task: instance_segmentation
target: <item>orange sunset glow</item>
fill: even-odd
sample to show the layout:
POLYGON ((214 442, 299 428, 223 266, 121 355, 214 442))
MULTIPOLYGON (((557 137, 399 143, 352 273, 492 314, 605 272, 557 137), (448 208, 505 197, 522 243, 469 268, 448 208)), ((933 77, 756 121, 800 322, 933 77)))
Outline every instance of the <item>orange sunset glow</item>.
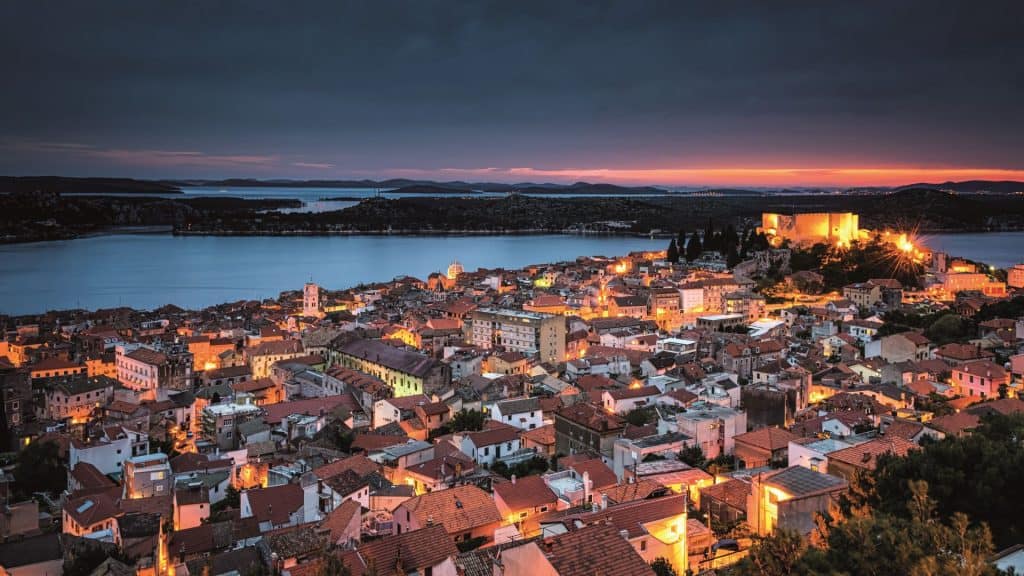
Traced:
POLYGON ((774 167, 682 167, 678 168, 570 168, 554 169, 532 168, 449 168, 441 171, 447 176, 486 177, 497 179, 548 179, 562 181, 584 180, 636 184, 650 184, 704 186, 754 186, 758 187, 795 186, 857 187, 862 186, 898 186, 921 182, 939 183, 947 181, 980 180, 1024 180, 1024 170, 993 168, 939 167, 774 167))

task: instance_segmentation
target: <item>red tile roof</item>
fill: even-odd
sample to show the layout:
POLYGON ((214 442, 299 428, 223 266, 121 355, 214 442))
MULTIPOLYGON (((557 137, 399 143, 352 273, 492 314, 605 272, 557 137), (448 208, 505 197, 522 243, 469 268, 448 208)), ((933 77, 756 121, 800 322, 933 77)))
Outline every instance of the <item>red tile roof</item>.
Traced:
POLYGON ((557 497, 540 476, 528 476, 508 482, 494 483, 492 488, 496 497, 500 497, 510 510, 519 511, 556 503, 557 497))
POLYGON ((539 545, 551 564, 560 576, 595 576, 599 575, 632 576, 654 576, 654 571, 612 525, 597 524, 547 539, 539 545))
POLYGON ((967 412, 960 412, 934 418, 927 423, 927 427, 944 433, 953 436, 959 436, 966 432, 977 428, 980 424, 980 417, 974 414, 967 412))
POLYGON ((642 387, 611 390, 607 393, 615 400, 619 400, 641 398, 646 397, 657 396, 661 394, 660 390, 655 386, 644 386, 642 387))
POLYGON ((424 571, 425 568, 435 566, 458 555, 458 550, 443 526, 436 524, 421 529, 372 541, 359 547, 357 551, 367 565, 372 560, 379 576, 402 576, 415 571, 424 571))
POLYGON ((465 485, 426 494, 408 500, 401 505, 418 518, 420 525, 425 525, 429 522, 441 523, 449 534, 458 534, 476 528, 500 522, 502 518, 491 496, 474 485, 465 485))
POLYGON ((267 423, 273 426, 279 423, 286 417, 293 414, 300 414, 312 416, 323 414, 329 414, 338 408, 344 408, 350 411, 356 410, 358 406, 351 394, 346 393, 339 395, 277 403, 263 406, 265 414, 264 418, 267 423))
POLYGON ((783 429, 772 427, 768 427, 735 436, 734 440, 760 449, 773 452, 782 449, 787 448, 789 442, 798 438, 797 435, 783 429))
POLYGON ((467 433, 468 437, 477 448, 481 447, 494 445, 513 441, 518 439, 521 431, 515 427, 493 421, 489 428, 483 431, 467 433))
POLYGON ((595 492, 617 484, 617 478, 614 472, 599 458, 592 458, 583 461, 575 462, 566 467, 573 469, 581 478, 584 473, 587 473, 592 483, 592 487, 595 492))
POLYGON ((896 436, 887 436, 883 438, 877 438, 861 444, 829 453, 828 457, 830 462, 842 462, 854 467, 869 470, 874 470, 877 464, 878 457, 884 454, 892 454, 899 457, 905 456, 912 450, 920 448, 915 443, 896 436))
POLYGON ((312 470, 315 475, 322 480, 330 478, 349 470, 353 470, 363 478, 375 472, 380 471, 381 466, 362 455, 355 455, 350 457, 335 461, 312 470))
POLYGON ((725 482, 717 484, 700 489, 701 498, 703 504, 703 499, 707 497, 722 502, 735 509, 745 513, 747 506, 747 497, 750 492, 750 485, 746 482, 736 479, 732 479, 725 482))
POLYGON ((645 499, 653 493, 666 488, 656 481, 646 479, 642 479, 637 482, 627 483, 605 488, 601 490, 601 494, 606 495, 610 504, 618 504, 645 499))
POLYGON ((296 484, 286 484, 277 486, 246 491, 252 513, 260 522, 269 522, 273 525, 280 525, 287 524, 292 513, 300 509, 303 505, 303 492, 300 486, 296 484))

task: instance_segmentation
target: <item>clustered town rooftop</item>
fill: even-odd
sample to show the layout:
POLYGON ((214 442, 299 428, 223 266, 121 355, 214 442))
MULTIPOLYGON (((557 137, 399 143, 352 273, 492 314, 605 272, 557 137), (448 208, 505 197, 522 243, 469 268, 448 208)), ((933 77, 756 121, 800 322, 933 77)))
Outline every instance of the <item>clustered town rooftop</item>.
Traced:
POLYGON ((750 539, 730 539, 722 527, 744 525, 754 537, 785 527, 805 534, 814 529, 814 519, 884 454, 907 455, 924 439, 969 434, 987 412, 1020 413, 1024 365, 1024 319, 998 317, 977 323, 979 331, 942 342, 892 321, 901 314, 946 312, 965 318, 1024 289, 1024 265, 1000 281, 972 263, 891 240, 923 267, 920 286, 909 287, 891 278, 869 278, 828 291, 808 289, 823 282, 816 271, 789 272, 790 242, 820 241, 842 250, 858 238, 856 215, 764 216, 762 230, 769 241, 730 263, 720 251, 706 250, 688 259, 663 251, 469 272, 456 262, 443 273, 333 291, 311 283, 267 301, 241 301, 190 312, 170 305, 150 312, 123 308, 6 318, 0 356, 4 450, 25 455, 52 448, 61 470, 48 486, 23 486, 9 464, 0 477, 5 509, 0 557, 3 567, 56 573, 66 560, 99 551, 107 574, 325 574, 328 566, 346 565, 351 574, 533 575, 652 574, 652 563, 668 564, 679 574, 729 566, 746 555, 750 539), (767 275, 782 278, 769 291, 767 275))

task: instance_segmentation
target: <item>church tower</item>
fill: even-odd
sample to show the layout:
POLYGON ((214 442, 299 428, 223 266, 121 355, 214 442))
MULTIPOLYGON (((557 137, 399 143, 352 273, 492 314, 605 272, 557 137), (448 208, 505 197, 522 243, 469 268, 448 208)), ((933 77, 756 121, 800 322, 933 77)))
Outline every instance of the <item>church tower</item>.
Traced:
POLYGON ((305 284, 303 291, 303 315, 307 317, 321 317, 320 298, 320 290, 318 285, 310 282, 305 284))

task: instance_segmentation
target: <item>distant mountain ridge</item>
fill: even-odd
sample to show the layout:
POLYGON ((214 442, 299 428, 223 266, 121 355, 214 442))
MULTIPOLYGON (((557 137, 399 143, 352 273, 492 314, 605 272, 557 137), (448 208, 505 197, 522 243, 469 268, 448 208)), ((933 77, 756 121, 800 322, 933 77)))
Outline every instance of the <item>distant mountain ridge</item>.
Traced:
POLYGON ((89 178, 50 176, 28 177, 18 177, 0 176, 0 193, 30 193, 37 192, 75 194, 75 193, 112 194, 157 194, 182 193, 181 188, 171 183, 158 181, 121 178, 87 177, 89 178))
POLYGON ((897 190, 902 190, 920 188, 930 188, 940 190, 951 190, 960 193, 978 193, 1007 194, 1024 193, 1024 182, 1016 181, 999 181, 977 180, 970 180, 957 182, 949 181, 941 183, 918 183, 897 187, 897 190))
POLYGON ((190 187, 229 188, 344 188, 400 190, 425 194, 433 192, 440 194, 486 192, 515 192, 538 195, 544 194, 641 195, 678 194, 682 195, 745 196, 819 194, 842 192, 853 194, 883 194, 912 189, 935 189, 967 194, 983 193, 1000 195, 1024 193, 1024 182, 976 180, 935 183, 918 183, 889 187, 852 187, 836 189, 789 187, 771 188, 687 187, 683 190, 660 185, 630 186, 607 183, 576 182, 571 184, 522 182, 518 183, 443 181, 397 178, 380 180, 362 179, 358 180, 338 179, 311 180, 230 178, 226 179, 157 179, 153 180, 115 177, 0 176, 0 193, 29 193, 37 191, 51 193, 136 194, 177 194, 190 187))

